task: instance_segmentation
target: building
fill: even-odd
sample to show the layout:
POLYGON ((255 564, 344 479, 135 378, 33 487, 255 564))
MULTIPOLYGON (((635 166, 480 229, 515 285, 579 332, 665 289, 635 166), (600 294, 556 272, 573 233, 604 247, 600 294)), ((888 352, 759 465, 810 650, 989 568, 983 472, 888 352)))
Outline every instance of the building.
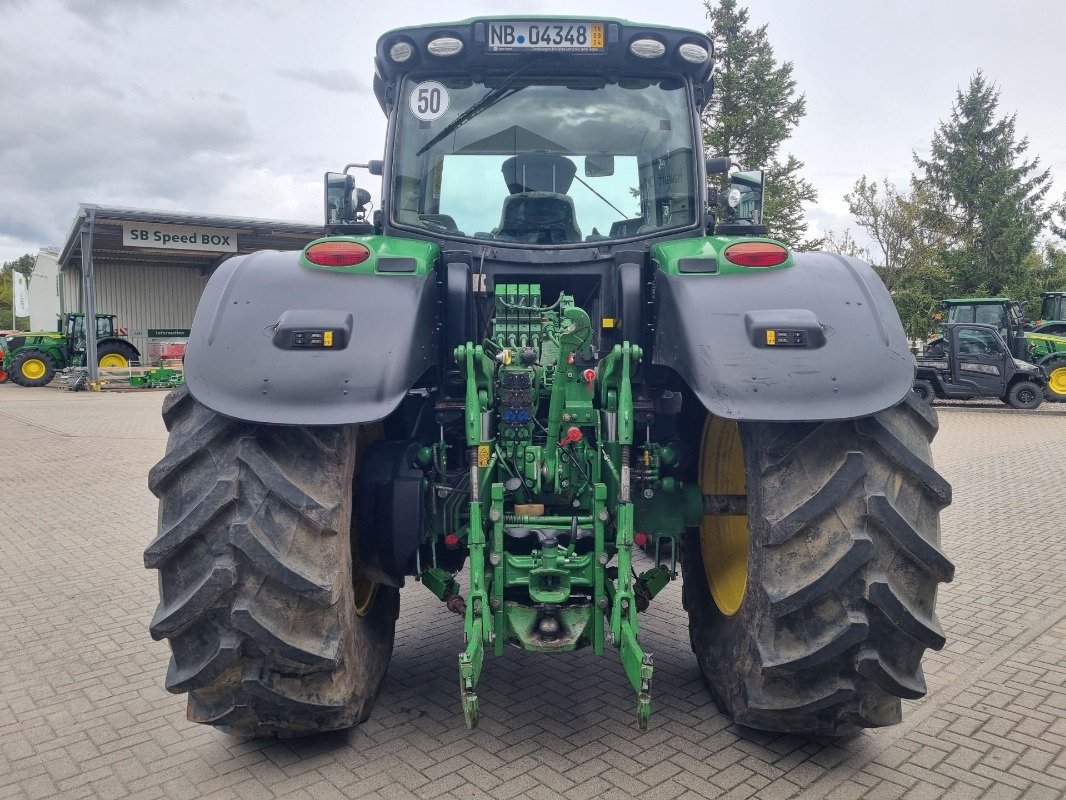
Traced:
MULTIPOLYGON (((45 294, 48 286, 56 286, 54 299, 30 297, 34 328, 55 329, 55 312, 107 313, 116 315, 115 323, 144 355, 152 338, 180 338, 188 333, 198 301, 210 275, 224 260, 234 255, 266 249, 297 250, 324 234, 324 226, 260 219, 159 211, 81 204, 67 237, 55 257, 55 279, 35 277, 31 284, 45 294), (43 312, 35 311, 39 301, 43 312)), ((95 341, 90 341, 88 352, 95 353, 95 341)))
POLYGON ((30 330, 55 330, 57 323, 57 317, 61 312, 59 287, 58 248, 49 247, 39 250, 28 287, 30 306, 30 330))

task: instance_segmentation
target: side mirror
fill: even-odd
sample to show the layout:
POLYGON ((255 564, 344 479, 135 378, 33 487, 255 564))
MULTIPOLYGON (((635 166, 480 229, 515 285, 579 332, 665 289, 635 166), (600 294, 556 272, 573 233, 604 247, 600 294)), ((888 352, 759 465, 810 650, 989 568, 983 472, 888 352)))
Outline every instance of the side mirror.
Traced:
POLYGON ((372 175, 377 176, 383 176, 384 161, 380 160, 370 160, 367 165, 368 172, 372 175))
POLYGON ((324 179, 325 187, 325 220, 327 225, 342 224, 355 219, 355 209, 353 205, 353 195, 356 190, 354 177, 348 174, 327 172, 324 179))
POLYGON ((729 176, 729 190, 725 195, 725 219, 732 225, 762 225, 762 188, 764 177, 762 170, 754 170, 750 172, 735 172, 729 176))
POLYGON ((595 178, 612 176, 615 172, 615 157, 611 154, 593 154, 585 157, 584 162, 584 171, 585 177, 595 178))
POLYGON ((732 157, 722 157, 708 158, 705 162, 707 175, 722 174, 727 173, 734 163, 732 157))

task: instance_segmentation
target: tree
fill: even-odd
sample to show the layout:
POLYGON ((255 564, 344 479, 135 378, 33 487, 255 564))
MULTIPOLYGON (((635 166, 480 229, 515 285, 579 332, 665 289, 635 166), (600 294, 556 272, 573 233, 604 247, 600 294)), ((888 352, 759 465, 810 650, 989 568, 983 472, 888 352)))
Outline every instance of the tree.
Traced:
POLYGON ((3 263, 0 267, 0 326, 5 326, 10 322, 12 328, 18 328, 17 320, 23 320, 25 325, 28 325, 28 317, 13 318, 13 288, 12 271, 17 270, 25 276, 28 286, 36 261, 35 255, 26 254, 15 259, 3 263))
POLYGON ((1034 266, 1030 257, 1039 234, 1049 221, 1050 209, 1043 208, 1043 199, 1050 186, 1050 170, 1039 171, 1039 158, 1027 159, 1028 139, 1017 139, 1015 114, 998 118, 999 91, 979 70, 971 79, 966 89, 957 91, 950 119, 937 125, 927 160, 913 154, 920 172, 911 182, 929 193, 928 212, 949 237, 941 257, 958 294, 1000 295, 1013 285, 1027 282, 1026 271, 1034 266))
POLYGON ((705 9, 712 28, 709 33, 715 48, 715 90, 703 113, 705 153, 709 156, 733 155, 748 168, 766 167, 768 175, 765 197, 764 221, 773 235, 800 249, 809 249, 821 243, 804 241, 807 232, 802 203, 817 201, 815 188, 801 174, 804 163, 792 155, 781 157, 780 148, 805 115, 805 96, 797 93, 792 62, 777 63, 764 25, 753 29, 750 25, 748 10, 735 0, 704 1, 705 9))
MULTIPOLYGON (((886 179, 881 186, 863 175, 844 198, 857 225, 864 229, 873 245, 866 255, 892 295, 905 329, 911 338, 922 339, 929 331, 930 318, 949 281, 939 256, 946 239, 943 229, 937 227, 938 219, 927 212, 929 201, 923 189, 915 187, 908 195, 886 179)), ((830 234, 833 243, 852 241, 846 232, 842 240, 830 234)))

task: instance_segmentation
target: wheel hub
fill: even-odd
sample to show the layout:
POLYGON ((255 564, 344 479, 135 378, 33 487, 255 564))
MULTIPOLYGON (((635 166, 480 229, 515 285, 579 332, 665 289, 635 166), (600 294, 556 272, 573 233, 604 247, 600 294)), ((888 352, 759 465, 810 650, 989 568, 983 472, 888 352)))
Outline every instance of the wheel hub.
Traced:
POLYGON ((1057 395, 1066 396, 1066 366, 1061 366, 1052 370, 1048 379, 1048 388, 1057 395))
POLYGON ((22 366, 22 375, 28 379, 33 380, 40 379, 46 372, 46 366, 42 360, 38 359, 27 359, 22 366))
MULTIPOLYGON (((747 584, 749 541, 747 515, 728 515, 714 514, 703 516, 700 528, 701 553, 709 589, 714 600, 723 615, 732 616, 738 612, 745 596, 747 584)), ((704 427, 699 470, 702 495, 746 495, 744 456, 737 423, 710 415, 704 427)))

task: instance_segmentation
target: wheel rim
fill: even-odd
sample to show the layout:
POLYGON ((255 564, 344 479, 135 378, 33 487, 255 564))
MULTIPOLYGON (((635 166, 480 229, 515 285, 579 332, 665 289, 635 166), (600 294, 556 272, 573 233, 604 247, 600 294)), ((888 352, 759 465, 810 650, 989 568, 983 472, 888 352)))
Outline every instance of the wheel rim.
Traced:
POLYGON ((107 354, 100 358, 99 362, 99 366, 103 368, 118 368, 127 367, 130 361, 120 354, 113 353, 111 354, 107 354))
MULTIPOLYGON (((353 513, 351 529, 354 610, 357 617, 366 617, 373 608, 378 592, 379 584, 368 578, 363 572, 358 559, 357 542, 356 518, 353 513)), ((356 452, 353 476, 353 491, 358 476, 363 454, 369 445, 383 437, 380 425, 361 426, 356 435, 356 452)))
POLYGON ((32 358, 24 361, 21 367, 22 376, 30 380, 36 380, 41 378, 47 373, 47 365, 40 359, 32 358))
POLYGON ((1066 366, 1061 366, 1052 370, 1048 379, 1048 388, 1054 393, 1058 395, 1066 395, 1066 366))
POLYGON ((1035 399, 1035 395, 1032 391, 1027 389, 1022 389, 1018 394, 1018 399, 1024 404, 1030 403, 1035 399))
MULTIPOLYGON (((747 584, 749 540, 747 515, 715 515, 703 515, 700 527, 701 550, 706 579, 713 599, 722 615, 733 616, 738 612, 745 596, 747 584)), ((714 416, 708 416, 703 432, 699 470, 701 494, 736 495, 747 495, 743 451, 737 423, 714 416)))

